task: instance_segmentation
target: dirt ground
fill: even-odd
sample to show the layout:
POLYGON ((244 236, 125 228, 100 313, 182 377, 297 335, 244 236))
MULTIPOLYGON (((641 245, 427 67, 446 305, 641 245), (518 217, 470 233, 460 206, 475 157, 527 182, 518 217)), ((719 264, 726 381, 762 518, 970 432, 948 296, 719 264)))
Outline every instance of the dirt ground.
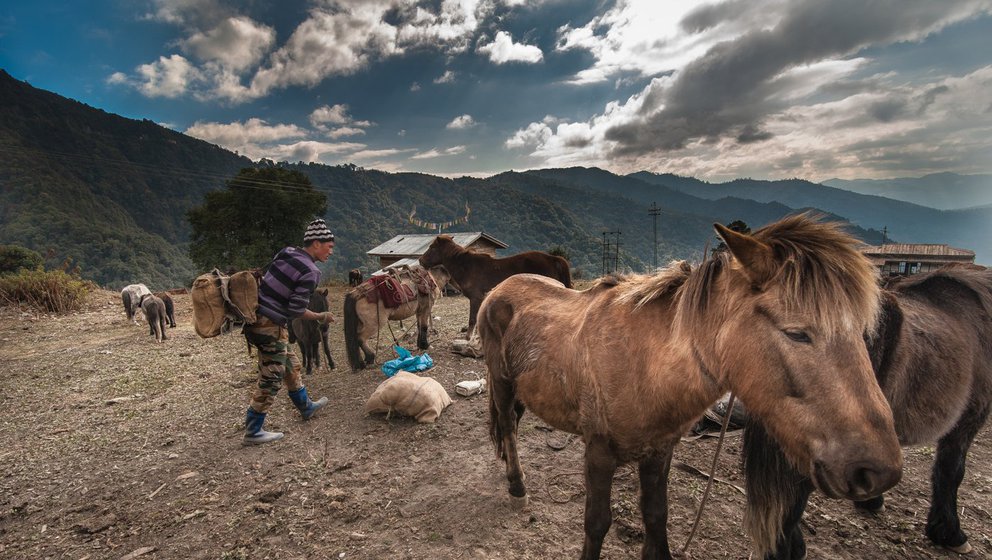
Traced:
MULTIPOLYGON (((155 344, 146 327, 127 322, 117 293, 96 292, 80 313, 52 317, 9 307, 0 308, 0 438, 0 559, 198 558, 209 559, 347 559, 576 558, 582 546, 582 442, 550 429, 529 413, 521 423, 521 455, 531 497, 530 507, 520 512, 509 509, 503 466, 496 458, 488 438, 486 395, 463 398, 454 393, 455 382, 485 376, 484 362, 448 352, 467 316, 467 299, 452 296, 438 302, 430 352, 437 365, 426 373, 442 383, 454 401, 435 424, 419 424, 405 417, 364 416, 363 403, 385 376, 377 369, 351 374, 346 364, 340 318, 332 330, 332 350, 338 369, 322 370, 305 380, 312 395, 330 397, 330 405, 305 424, 282 392, 265 426, 287 433, 281 442, 253 448, 241 446, 242 422, 255 376, 255 365, 238 333, 202 341, 192 330, 189 296, 175 296, 177 326, 164 344, 155 344)), ((850 504, 814 496, 805 516, 810 559, 895 559, 954 558, 956 554, 933 548, 923 535, 929 498, 929 470, 934 448, 907 449, 904 481, 888 495, 887 510, 876 517, 856 513, 850 504)), ((714 489, 689 558, 748 559, 750 545, 741 527, 744 498, 738 471, 739 436, 730 435, 721 456, 714 489)), ((992 558, 992 447, 987 426, 973 446, 959 500, 964 527, 975 550, 968 558, 992 558)), ((603 559, 637 559, 642 537, 635 468, 626 465, 617 472, 613 500, 614 524, 605 542, 603 559)), ((673 551, 683 546, 706 482, 699 476, 674 467, 671 481, 669 530, 673 551)), ((675 463, 708 471, 717 440, 704 438, 679 446, 675 463)), ((391 358, 389 330, 382 330, 380 361, 391 358)), ((332 288, 332 309, 340 310, 345 287, 332 288)))

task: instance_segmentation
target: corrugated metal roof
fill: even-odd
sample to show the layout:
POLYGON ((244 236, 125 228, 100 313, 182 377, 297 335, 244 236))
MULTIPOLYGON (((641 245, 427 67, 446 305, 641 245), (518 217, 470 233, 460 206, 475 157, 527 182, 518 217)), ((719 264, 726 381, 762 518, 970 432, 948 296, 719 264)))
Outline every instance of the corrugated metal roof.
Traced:
MULTIPOLYGON (((418 257, 424 253, 438 234, 401 234, 368 251, 368 255, 376 257, 388 256, 409 257, 418 257)), ((450 233, 454 241, 461 246, 466 247, 477 241, 482 236, 500 248, 507 248, 508 245, 483 232, 462 232, 460 233, 450 233)))
POLYGON ((862 249, 863 253, 871 257, 880 257, 884 255, 899 256, 955 257, 974 258, 975 254, 973 251, 951 247, 945 244, 885 244, 877 246, 867 246, 862 249))
POLYGON ((409 266, 420 266, 417 258, 403 258, 393 263, 388 266, 378 270, 372 273, 371 276, 375 276, 379 275, 386 274, 386 269, 397 268, 404 265, 409 266))

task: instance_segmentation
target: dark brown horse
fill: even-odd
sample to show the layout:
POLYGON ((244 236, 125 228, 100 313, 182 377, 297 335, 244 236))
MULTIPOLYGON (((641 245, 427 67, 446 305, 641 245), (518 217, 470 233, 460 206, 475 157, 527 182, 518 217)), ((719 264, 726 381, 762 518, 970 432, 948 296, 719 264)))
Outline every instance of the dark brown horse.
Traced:
POLYGON ((614 472, 621 463, 638 461, 645 534, 642 559, 670 558, 667 533, 667 481, 674 447, 682 435, 718 397, 730 389, 785 442, 786 454, 829 495, 859 499, 874 497, 896 483, 901 475, 902 457, 889 408, 874 379, 861 333, 873 327, 880 302, 874 268, 840 227, 795 215, 746 236, 714 224, 729 248, 694 270, 682 262, 652 275, 602 282, 583 292, 565 289, 560 282, 529 274, 510 277, 492 291, 480 310, 479 329, 488 370, 491 436, 499 456, 505 460, 511 503, 525 505, 527 496, 517 450, 516 433, 521 414, 528 408, 554 428, 580 435, 585 443, 585 537, 581 559, 596 559, 611 522, 610 494, 614 472))
POLYGON ((349 284, 350 287, 356 287, 363 283, 363 276, 361 270, 357 269, 351 269, 348 274, 349 284))
POLYGON ((368 344, 368 340, 375 335, 391 320, 401 320, 416 315, 418 324, 418 348, 424 350, 428 348, 428 329, 434 303, 441 295, 441 289, 448 281, 448 274, 443 268, 438 267, 427 270, 420 267, 409 267, 394 274, 400 283, 410 289, 410 297, 398 306, 390 307, 384 299, 376 294, 371 294, 374 301, 369 301, 370 293, 377 289, 374 277, 347 293, 344 302, 344 329, 346 352, 353 372, 375 363, 375 352, 368 344))
POLYGON ((560 281, 567 289, 572 287, 569 264, 564 258, 539 251, 530 251, 503 258, 495 258, 490 255, 469 250, 455 243, 450 235, 438 235, 426 251, 419 259, 420 264, 427 268, 443 265, 451 276, 451 280, 470 301, 470 311, 466 339, 471 339, 480 306, 487 293, 501 282, 515 274, 528 273, 542 275, 560 281))
MULTIPOLYGON (((302 361, 307 375, 311 375, 314 368, 320 370, 320 346, 323 345, 323 350, 329 369, 335 369, 334 360, 329 350, 328 325, 322 324, 315 320, 295 318, 289 322, 288 336, 290 345, 295 342, 300 346, 302 361)), ((307 309, 317 313, 329 311, 328 298, 329 291, 326 287, 316 289, 311 295, 307 309)))
MULTIPOLYGON (((938 443, 932 471, 932 494, 925 535, 937 545, 967 554, 972 548, 960 526, 956 494, 963 478, 968 447, 987 420, 992 403, 992 272, 981 268, 951 267, 902 279, 890 285, 885 292, 880 328, 866 340, 878 383, 892 407, 896 430, 903 445, 938 443)), ((745 428, 745 466, 749 501, 746 523, 756 540, 756 552, 769 559, 797 559, 805 557, 806 549, 799 522, 813 488, 809 480, 792 468, 760 424, 752 422, 745 428)), ((860 509, 875 512, 883 510, 883 496, 855 504, 860 509)))

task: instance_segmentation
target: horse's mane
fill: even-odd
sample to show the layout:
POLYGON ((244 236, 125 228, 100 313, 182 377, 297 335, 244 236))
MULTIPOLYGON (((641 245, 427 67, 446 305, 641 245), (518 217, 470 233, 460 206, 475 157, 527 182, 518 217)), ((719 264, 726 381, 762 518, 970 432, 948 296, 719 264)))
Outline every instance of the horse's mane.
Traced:
POLYGON ((691 265, 686 261, 673 261, 665 268, 653 274, 646 274, 615 276, 607 276, 600 279, 593 287, 606 286, 619 286, 621 291, 614 303, 620 305, 633 304, 635 309, 642 307, 648 303, 674 291, 684 284, 691 274, 691 265))
MULTIPOLYGON (((880 306, 880 293, 877 270, 859 250, 860 242, 845 232, 839 223, 819 221, 807 213, 787 217, 753 232, 752 237, 769 247, 779 268, 766 284, 780 286, 782 300, 787 310, 814 317, 826 335, 841 331, 873 332, 876 328, 880 306)), ((724 271, 740 267, 729 252, 722 252, 700 265, 679 288, 677 322, 681 328, 693 331, 707 306, 715 279, 724 271)))

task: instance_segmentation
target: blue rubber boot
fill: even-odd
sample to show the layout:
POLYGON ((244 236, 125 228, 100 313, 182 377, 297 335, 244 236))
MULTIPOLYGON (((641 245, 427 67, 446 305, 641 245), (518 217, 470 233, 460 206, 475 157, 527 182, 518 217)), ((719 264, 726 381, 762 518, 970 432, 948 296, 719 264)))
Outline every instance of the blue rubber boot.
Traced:
POLYGON ((245 433, 243 440, 243 445, 257 445, 279 440, 283 437, 283 433, 279 432, 268 432, 262 429, 266 414, 257 412, 249 407, 246 414, 245 433))
POLYGON ((317 411, 328 403, 328 399, 324 397, 315 402, 309 399, 306 388, 304 387, 296 391, 292 391, 288 393, 292 401, 301 413, 304 420, 311 418, 317 411))

